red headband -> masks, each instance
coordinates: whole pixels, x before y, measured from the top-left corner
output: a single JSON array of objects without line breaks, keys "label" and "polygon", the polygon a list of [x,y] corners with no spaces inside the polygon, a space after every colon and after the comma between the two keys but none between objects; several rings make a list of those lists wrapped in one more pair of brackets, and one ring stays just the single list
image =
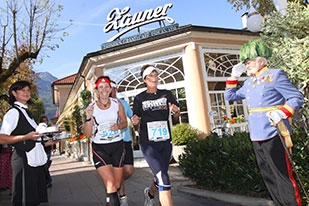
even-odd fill
[{"label": "red headband", "polygon": [[108,84],[111,88],[111,84],[110,81],[106,78],[102,78],[98,80],[96,84],[96,86],[97,88],[99,84],[102,83],[108,83]]}]

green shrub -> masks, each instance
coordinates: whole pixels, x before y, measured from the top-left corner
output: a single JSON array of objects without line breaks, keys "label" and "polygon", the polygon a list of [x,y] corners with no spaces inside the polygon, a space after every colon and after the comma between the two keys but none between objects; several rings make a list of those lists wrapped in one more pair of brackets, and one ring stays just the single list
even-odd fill
[{"label": "green shrub", "polygon": [[181,145],[185,145],[190,142],[194,141],[198,139],[198,130],[193,128],[190,124],[186,123],[182,123],[184,124],[178,124],[173,127],[171,132],[172,134],[172,143],[177,146]]},{"label": "green shrub", "polygon": [[[179,165],[184,175],[194,181],[199,186],[209,189],[229,192],[237,194],[244,194],[249,195],[253,192],[259,192],[254,195],[265,197],[269,196],[268,192],[264,184],[257,165],[255,156],[248,133],[234,133],[234,136],[224,136],[221,138],[214,134],[203,139],[187,144],[184,154],[180,158]],[[294,127],[292,139],[294,144],[292,157],[297,170],[307,192],[309,191],[309,185],[308,181],[309,177],[309,166],[308,162],[309,156],[309,139],[304,129]],[[301,188],[298,188],[305,200],[305,196]]]},{"label": "green shrub", "polygon": [[[292,158],[295,163],[295,167],[303,184],[305,190],[306,190],[307,194],[309,194],[309,166],[308,162],[309,156],[309,140],[308,135],[303,127],[300,126],[296,124],[294,124],[292,128],[293,130],[292,140],[294,145],[292,149]],[[303,199],[306,200],[304,193],[301,187],[299,187],[299,190],[302,195]],[[309,200],[307,200],[308,205],[309,204]]]},{"label": "green shrub", "polygon": [[179,164],[184,176],[188,177],[197,183],[197,185],[211,189],[230,192],[240,194],[246,194],[250,191],[260,192],[266,195],[268,194],[257,166],[255,157],[251,142],[248,133],[234,133],[234,136],[224,136],[220,138],[216,135],[209,136],[204,139],[189,143],[185,149],[185,153],[180,158]]}]

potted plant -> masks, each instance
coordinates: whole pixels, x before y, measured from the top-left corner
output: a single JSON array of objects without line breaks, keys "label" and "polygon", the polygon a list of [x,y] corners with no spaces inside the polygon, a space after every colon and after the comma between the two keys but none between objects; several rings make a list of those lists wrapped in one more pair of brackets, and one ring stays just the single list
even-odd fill
[{"label": "potted plant", "polygon": [[224,121],[226,125],[226,127],[230,129],[230,133],[232,136],[234,132],[243,132],[248,131],[248,124],[245,120],[245,119],[244,115],[241,115],[237,117],[228,118],[227,115],[224,119]]},{"label": "potted plant", "polygon": [[179,156],[184,153],[184,148],[185,148],[187,143],[197,140],[199,138],[198,131],[198,130],[194,128],[188,123],[184,123],[182,124],[178,124],[173,127],[171,133],[172,133],[172,137],[173,149],[172,154],[175,161],[178,162],[179,160]]}]

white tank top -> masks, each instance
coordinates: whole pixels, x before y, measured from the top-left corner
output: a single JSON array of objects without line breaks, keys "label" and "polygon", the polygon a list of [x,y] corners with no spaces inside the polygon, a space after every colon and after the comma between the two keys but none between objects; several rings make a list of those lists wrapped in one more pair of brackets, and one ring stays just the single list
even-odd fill
[{"label": "white tank top", "polygon": [[110,98],[111,101],[111,105],[107,110],[103,110],[98,107],[96,102],[94,105],[93,118],[94,116],[94,129],[93,127],[94,134],[92,138],[92,141],[97,144],[106,144],[123,140],[123,136],[121,130],[114,131],[110,130],[110,126],[116,123],[118,123],[118,113],[119,111],[118,100],[113,98]]}]

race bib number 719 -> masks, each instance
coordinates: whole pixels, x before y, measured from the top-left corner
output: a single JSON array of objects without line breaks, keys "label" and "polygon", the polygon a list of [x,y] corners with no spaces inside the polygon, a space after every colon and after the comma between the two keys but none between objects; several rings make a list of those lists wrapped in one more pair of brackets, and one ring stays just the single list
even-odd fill
[{"label": "race bib number 719", "polygon": [[170,136],[168,128],[167,121],[156,121],[154,122],[149,122],[147,123],[148,135],[148,139],[151,141],[156,141],[154,142],[161,141],[169,140]]}]

